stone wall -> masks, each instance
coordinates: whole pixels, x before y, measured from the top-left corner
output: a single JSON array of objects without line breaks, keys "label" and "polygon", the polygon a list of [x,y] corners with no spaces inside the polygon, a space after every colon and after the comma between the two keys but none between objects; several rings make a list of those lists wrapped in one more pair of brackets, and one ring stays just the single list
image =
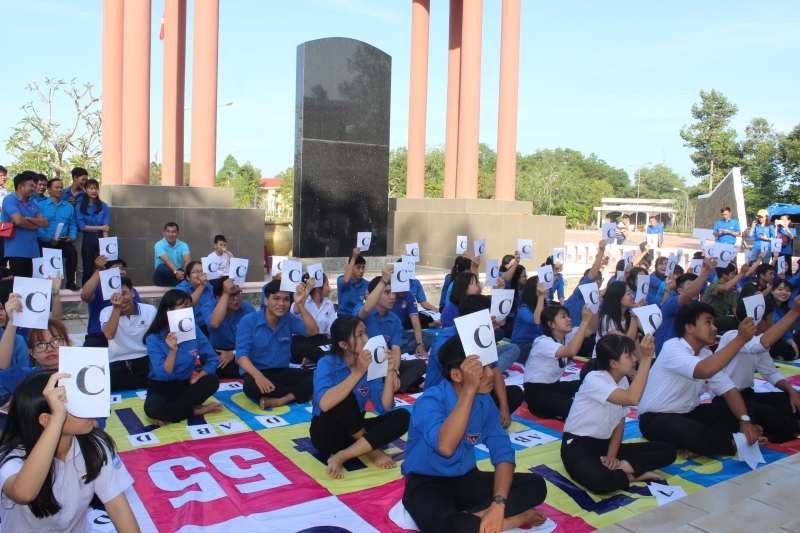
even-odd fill
[{"label": "stone wall", "polygon": [[721,219],[721,209],[726,206],[732,209],[732,218],[738,220],[742,229],[747,228],[747,220],[744,201],[741,169],[735,166],[727,175],[714,189],[711,193],[699,196],[697,200],[695,227],[702,229],[712,229],[717,221]]}]

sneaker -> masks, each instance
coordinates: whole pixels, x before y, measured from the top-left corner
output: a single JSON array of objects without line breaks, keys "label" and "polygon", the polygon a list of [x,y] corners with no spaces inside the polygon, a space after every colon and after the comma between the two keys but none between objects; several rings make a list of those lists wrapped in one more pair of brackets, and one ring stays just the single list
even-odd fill
[{"label": "sneaker", "polygon": [[74,283],[69,282],[66,285],[66,290],[77,291],[81,289]]}]

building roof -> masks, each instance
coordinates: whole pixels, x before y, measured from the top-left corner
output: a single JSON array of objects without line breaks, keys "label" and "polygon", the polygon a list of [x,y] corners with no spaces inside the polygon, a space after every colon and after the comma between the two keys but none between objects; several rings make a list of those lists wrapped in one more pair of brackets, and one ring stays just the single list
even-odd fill
[{"label": "building roof", "polygon": [[277,188],[280,186],[281,178],[261,178],[259,184],[261,188]]}]

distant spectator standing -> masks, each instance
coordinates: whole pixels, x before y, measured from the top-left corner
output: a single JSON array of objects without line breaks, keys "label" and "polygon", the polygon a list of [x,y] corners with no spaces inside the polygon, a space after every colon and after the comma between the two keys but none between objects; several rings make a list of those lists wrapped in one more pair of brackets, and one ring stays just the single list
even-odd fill
[{"label": "distant spectator standing", "polygon": [[769,244],[772,238],[775,238],[774,229],[770,223],[769,216],[766,209],[760,209],[757,214],[752,229],[751,235],[753,239],[753,244],[752,249],[762,251],[769,252],[770,247]]},{"label": "distant spectator standing", "polygon": [[190,250],[186,243],[178,239],[180,234],[178,224],[174,222],[168,222],[164,228],[164,238],[155,244],[155,270],[153,274],[153,283],[157,286],[175,287],[185,279],[184,268],[191,261]]},{"label": "distant spectator standing", "polygon": [[622,215],[621,221],[617,221],[616,234],[616,245],[622,245],[627,238],[630,221],[630,217],[627,215]]},{"label": "distant spectator standing", "polygon": [[775,220],[775,238],[780,239],[782,243],[781,248],[780,256],[784,258],[787,267],[786,274],[787,277],[792,277],[793,242],[795,237],[789,215],[783,215]]},{"label": "distant spectator standing", "polygon": [[83,266],[82,284],[85,284],[92,275],[94,270],[94,260],[99,254],[99,238],[108,236],[110,220],[110,211],[108,205],[99,198],[99,184],[97,180],[91,179],[86,181],[82,198],[76,213],[78,226],[84,236],[81,251]]},{"label": "distant spectator standing", "polygon": [[[71,204],[63,201],[63,195],[64,189],[62,179],[54,178],[48,181],[47,186],[49,197],[39,204],[43,216],[49,220],[49,226],[38,230],[39,245],[44,248],[53,248],[61,250],[65,266],[66,278],[66,289],[75,291],[79,289],[76,284],[77,252],[73,244],[77,236],[77,222],[75,210]],[[55,239],[55,234],[60,223],[63,224],[59,237]]]},{"label": "distant spectator standing", "polygon": [[41,203],[47,199],[47,196],[44,194],[47,188],[48,179],[46,175],[41,173],[36,173],[37,178],[36,178],[34,194],[33,193],[32,198],[36,203]]},{"label": "distant spectator standing", "polygon": [[[69,187],[65,189],[62,199],[75,207],[76,215],[84,193],[84,185],[89,178],[88,171],[80,167],[76,167],[71,170],[72,181]],[[75,247],[79,252],[82,248],[83,238],[83,233],[79,230],[75,243]],[[77,272],[83,273],[83,261],[80,253],[78,253],[78,257]]]},{"label": "distant spectator standing", "polygon": [[[0,204],[6,197],[12,193],[4,186],[7,180],[8,174],[7,169],[3,166],[0,165]],[[6,268],[6,260],[4,250],[4,239],[0,239],[0,268]]]},{"label": "distant spectator standing", "polygon": [[30,198],[34,194],[36,174],[29,171],[16,175],[14,181],[16,192],[7,196],[3,199],[1,221],[6,222],[13,221],[15,225],[15,236],[11,238],[5,238],[5,253],[9,263],[9,267],[15,276],[32,277],[33,271],[32,259],[40,256],[37,234],[38,229],[49,225],[48,219],[44,218],[38,204]]},{"label": "distant spectator standing", "polygon": [[726,244],[736,244],[736,238],[741,236],[741,229],[738,221],[731,218],[731,208],[726,206],[722,208],[721,212],[722,216],[721,220],[717,221],[714,227],[713,232],[716,242]]}]

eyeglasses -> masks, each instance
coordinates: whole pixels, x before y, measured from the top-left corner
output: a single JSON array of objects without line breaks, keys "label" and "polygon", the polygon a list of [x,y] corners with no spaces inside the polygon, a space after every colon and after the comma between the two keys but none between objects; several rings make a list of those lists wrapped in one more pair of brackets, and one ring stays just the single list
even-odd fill
[{"label": "eyeglasses", "polygon": [[199,275],[203,273],[203,271],[201,270],[192,270],[190,273],[190,275]]},{"label": "eyeglasses", "polygon": [[65,338],[57,337],[52,339],[48,342],[44,342],[36,344],[33,347],[34,352],[38,353],[42,353],[48,350],[48,347],[51,346],[55,348],[65,345],[66,341]]},{"label": "eyeglasses", "polygon": [[242,292],[241,290],[230,294],[230,298],[241,298],[242,296]]}]

